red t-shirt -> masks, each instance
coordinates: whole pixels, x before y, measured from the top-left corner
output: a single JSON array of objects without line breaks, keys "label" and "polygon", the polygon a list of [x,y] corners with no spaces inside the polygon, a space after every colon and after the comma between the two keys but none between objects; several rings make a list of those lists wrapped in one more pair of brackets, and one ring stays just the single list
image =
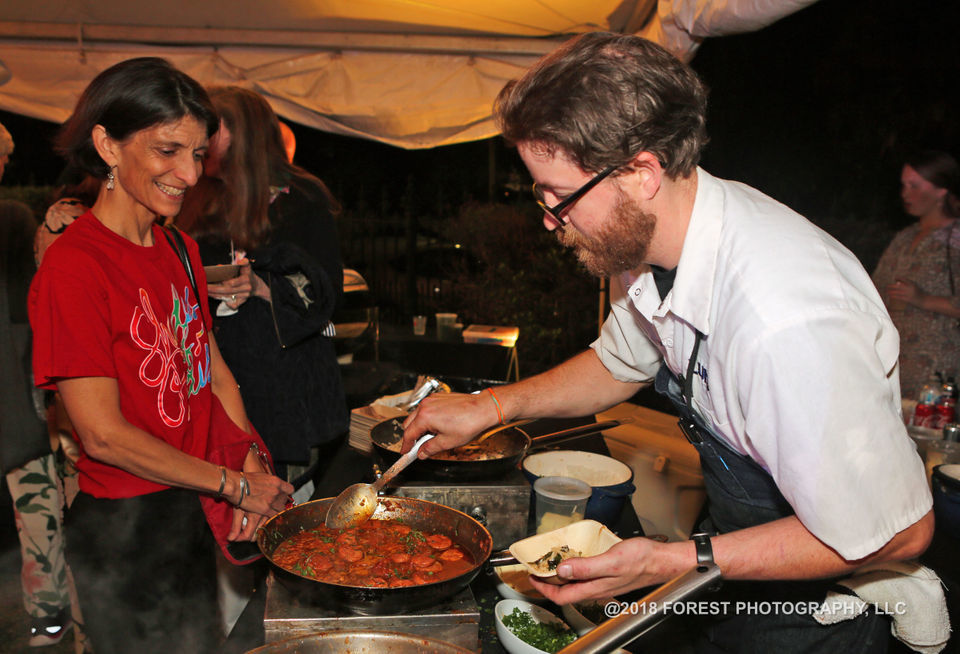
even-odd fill
[{"label": "red t-shirt", "polygon": [[[32,283],[29,299],[30,320],[33,331],[33,366],[36,385],[52,390],[59,379],[81,377],[111,377],[117,380],[121,413],[128,422],[190,455],[205,458],[211,409],[209,330],[210,315],[205,291],[206,285],[196,242],[185,237],[192,267],[199,287],[204,325],[188,277],[178,256],[158,226],[153,226],[154,246],[138,246],[106,228],[90,211],[77,219],[49,249]],[[111,498],[131,497],[168,488],[87,456],[82,449],[78,465],[80,490],[97,497]]]}]

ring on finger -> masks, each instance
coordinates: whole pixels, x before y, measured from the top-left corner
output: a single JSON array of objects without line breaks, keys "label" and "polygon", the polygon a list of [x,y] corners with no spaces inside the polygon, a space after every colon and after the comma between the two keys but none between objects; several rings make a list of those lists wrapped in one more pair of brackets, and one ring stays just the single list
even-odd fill
[{"label": "ring on finger", "polygon": [[232,295],[231,296],[231,301],[236,302],[237,298],[238,297],[234,294]]}]

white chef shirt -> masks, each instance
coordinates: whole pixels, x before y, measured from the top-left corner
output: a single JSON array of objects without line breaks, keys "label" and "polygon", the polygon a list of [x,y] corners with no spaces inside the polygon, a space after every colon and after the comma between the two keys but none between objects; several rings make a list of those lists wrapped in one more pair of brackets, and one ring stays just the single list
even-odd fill
[{"label": "white chef shirt", "polygon": [[848,561],[870,555],[930,511],[932,500],[922,463],[900,417],[898,359],[899,337],[870,278],[854,255],[826,233],[785,206],[743,184],[721,180],[699,169],[696,198],[672,290],[661,303],[650,269],[623,274],[611,284],[620,290],[593,350],[618,381],[651,381],[663,361],[675,375],[685,374],[697,329],[703,334],[693,386],[693,407],[733,449],[751,458],[769,472],[805,527]]}]

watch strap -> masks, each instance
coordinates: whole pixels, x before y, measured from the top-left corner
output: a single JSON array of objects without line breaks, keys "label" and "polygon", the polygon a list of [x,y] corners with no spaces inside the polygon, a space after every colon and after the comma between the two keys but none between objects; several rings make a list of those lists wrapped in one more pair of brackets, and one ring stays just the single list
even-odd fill
[{"label": "watch strap", "polygon": [[705,532],[699,532],[692,535],[691,538],[694,542],[696,550],[697,560],[697,564],[714,563],[714,559],[710,535]]}]

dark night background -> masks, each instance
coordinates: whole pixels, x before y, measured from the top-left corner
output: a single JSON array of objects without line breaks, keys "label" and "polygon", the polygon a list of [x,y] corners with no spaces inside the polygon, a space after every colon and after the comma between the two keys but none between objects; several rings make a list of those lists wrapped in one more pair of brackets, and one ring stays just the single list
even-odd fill
[{"label": "dark night background", "polygon": [[[758,32],[706,40],[691,62],[711,90],[708,128],[711,138],[701,164],[715,175],[748,183],[803,213],[853,250],[870,270],[894,232],[909,223],[898,200],[899,171],[905,153],[920,146],[960,152],[960,128],[957,116],[960,49],[956,35],[960,6],[956,0],[823,0]],[[421,151],[408,151],[368,141],[335,136],[293,124],[298,139],[297,162],[326,181],[343,205],[341,237],[355,224],[394,217],[428,233],[441,233],[466,203],[495,201],[527,207],[532,204],[525,188],[529,179],[517,156],[498,139]],[[0,111],[0,119],[12,133],[17,145],[3,186],[52,184],[61,166],[48,147],[55,125]],[[346,265],[361,268],[361,261],[346,260]]]}]

